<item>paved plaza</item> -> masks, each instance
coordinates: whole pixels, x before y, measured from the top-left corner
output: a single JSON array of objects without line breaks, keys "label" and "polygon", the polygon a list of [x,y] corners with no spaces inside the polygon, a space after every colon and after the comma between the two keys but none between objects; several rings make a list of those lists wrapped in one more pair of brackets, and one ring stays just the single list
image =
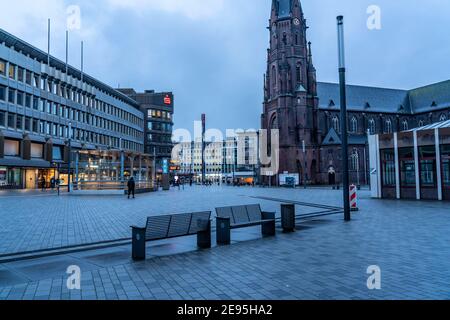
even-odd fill
[{"label": "paved plaza", "polygon": [[[450,224],[448,203],[380,200],[370,199],[368,191],[360,191],[360,212],[353,214],[353,222],[345,223],[341,214],[297,221],[297,233],[285,234],[278,228],[276,237],[262,238],[257,227],[232,231],[232,245],[197,251],[195,237],[190,237],[152,242],[147,245],[148,258],[144,262],[132,262],[130,244],[94,250],[67,253],[28,260],[11,261],[0,264],[0,299],[221,299],[450,299]],[[135,200],[118,197],[78,197],[50,194],[10,192],[0,195],[0,214],[1,258],[15,253],[130,238],[130,225],[144,225],[147,216],[209,210],[219,206],[260,203],[264,210],[280,212],[280,204],[285,201],[296,201],[298,214],[324,211],[323,206],[341,207],[341,192],[327,189],[286,189],[218,187],[188,187],[184,189],[141,195]],[[81,290],[68,290],[66,268],[71,265],[78,265],[82,272]],[[367,267],[377,265],[381,270],[381,290],[368,290],[367,285]]]}]

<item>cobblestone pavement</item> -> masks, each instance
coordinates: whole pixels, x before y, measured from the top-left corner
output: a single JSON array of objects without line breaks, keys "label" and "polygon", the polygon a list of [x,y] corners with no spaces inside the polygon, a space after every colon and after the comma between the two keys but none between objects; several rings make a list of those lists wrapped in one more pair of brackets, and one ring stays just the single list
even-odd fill
[{"label": "cobblestone pavement", "polygon": [[[232,238],[238,240],[231,245],[199,251],[195,250],[195,238],[183,238],[152,243],[148,247],[149,257],[145,262],[131,263],[129,246],[77,253],[26,261],[13,262],[0,265],[0,299],[267,299],[450,299],[450,293],[450,224],[448,203],[429,202],[372,200],[363,191],[360,205],[361,211],[353,215],[353,222],[345,223],[340,215],[298,222],[298,232],[290,234],[277,233],[277,237],[261,238],[255,228],[233,231]],[[45,239],[46,235],[36,236],[52,229],[50,240],[65,234],[59,230],[70,229],[74,240],[78,237],[77,232],[83,232],[79,239],[90,241],[107,236],[128,235],[130,220],[141,222],[147,212],[182,212],[222,205],[260,202],[265,210],[279,209],[279,203],[253,199],[248,196],[267,196],[339,206],[341,193],[329,190],[236,189],[230,188],[200,190],[196,189],[143,196],[134,202],[115,198],[40,198],[25,212],[10,210],[5,214],[6,203],[15,208],[26,208],[35,202],[27,198],[4,198],[0,199],[2,232],[13,235],[5,221],[18,221],[24,229],[34,234],[30,239]],[[82,290],[67,290],[65,269],[70,265],[79,265],[82,271]],[[367,267],[375,264],[381,268],[381,290],[367,290]],[[116,226],[107,227],[111,220],[126,228],[125,232]],[[97,230],[101,230],[101,236],[88,234]],[[38,232],[35,227],[43,227],[45,231]],[[29,218],[33,227],[25,226]],[[34,211],[40,218],[31,218]],[[72,227],[64,227],[71,220]],[[160,209],[171,204],[171,209]],[[119,202],[124,209],[118,209]],[[9,240],[19,242],[20,238]]]},{"label": "cobblestone pavement", "polygon": [[[152,215],[182,213],[186,212],[212,210],[221,206],[241,204],[261,203],[264,209],[275,210],[279,207],[278,203],[249,198],[253,196],[274,196],[322,203],[325,190],[321,190],[317,192],[308,191],[272,189],[221,187],[187,187],[183,190],[178,190],[140,195],[134,200],[129,200],[125,197],[117,196],[70,196],[64,195],[59,197],[55,194],[9,192],[0,193],[0,255],[35,250],[93,243],[118,239],[129,238],[131,233],[130,225],[144,225],[147,217]],[[339,193],[335,193],[333,198],[326,201],[335,204],[339,204]],[[314,212],[318,209],[306,208],[298,209],[307,212]]]}]

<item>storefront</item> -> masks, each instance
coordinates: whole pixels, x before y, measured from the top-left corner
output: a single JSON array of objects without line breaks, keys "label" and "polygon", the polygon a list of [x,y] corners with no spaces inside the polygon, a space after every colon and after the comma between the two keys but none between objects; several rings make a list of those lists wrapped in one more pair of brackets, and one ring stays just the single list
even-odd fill
[{"label": "storefront", "polygon": [[450,200],[450,120],[432,125],[405,132],[370,136],[370,155],[372,196],[376,198],[431,200]]}]

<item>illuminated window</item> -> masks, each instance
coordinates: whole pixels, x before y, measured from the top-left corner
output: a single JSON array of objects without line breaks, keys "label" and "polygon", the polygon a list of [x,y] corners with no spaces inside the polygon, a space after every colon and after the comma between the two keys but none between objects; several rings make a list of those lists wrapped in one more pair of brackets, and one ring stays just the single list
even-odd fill
[{"label": "illuminated window", "polygon": [[15,74],[16,66],[12,64],[10,64],[9,69],[9,76],[11,79],[15,79]]},{"label": "illuminated window", "polygon": [[0,75],[5,76],[6,74],[6,62],[4,60],[0,60]]}]

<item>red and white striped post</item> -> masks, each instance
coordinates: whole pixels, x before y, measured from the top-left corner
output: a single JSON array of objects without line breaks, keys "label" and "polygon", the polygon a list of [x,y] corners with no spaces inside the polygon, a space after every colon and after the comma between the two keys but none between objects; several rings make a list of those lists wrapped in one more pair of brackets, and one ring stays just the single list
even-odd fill
[{"label": "red and white striped post", "polygon": [[353,183],[350,187],[350,205],[351,211],[359,211],[358,205],[357,192],[357,188]]}]

